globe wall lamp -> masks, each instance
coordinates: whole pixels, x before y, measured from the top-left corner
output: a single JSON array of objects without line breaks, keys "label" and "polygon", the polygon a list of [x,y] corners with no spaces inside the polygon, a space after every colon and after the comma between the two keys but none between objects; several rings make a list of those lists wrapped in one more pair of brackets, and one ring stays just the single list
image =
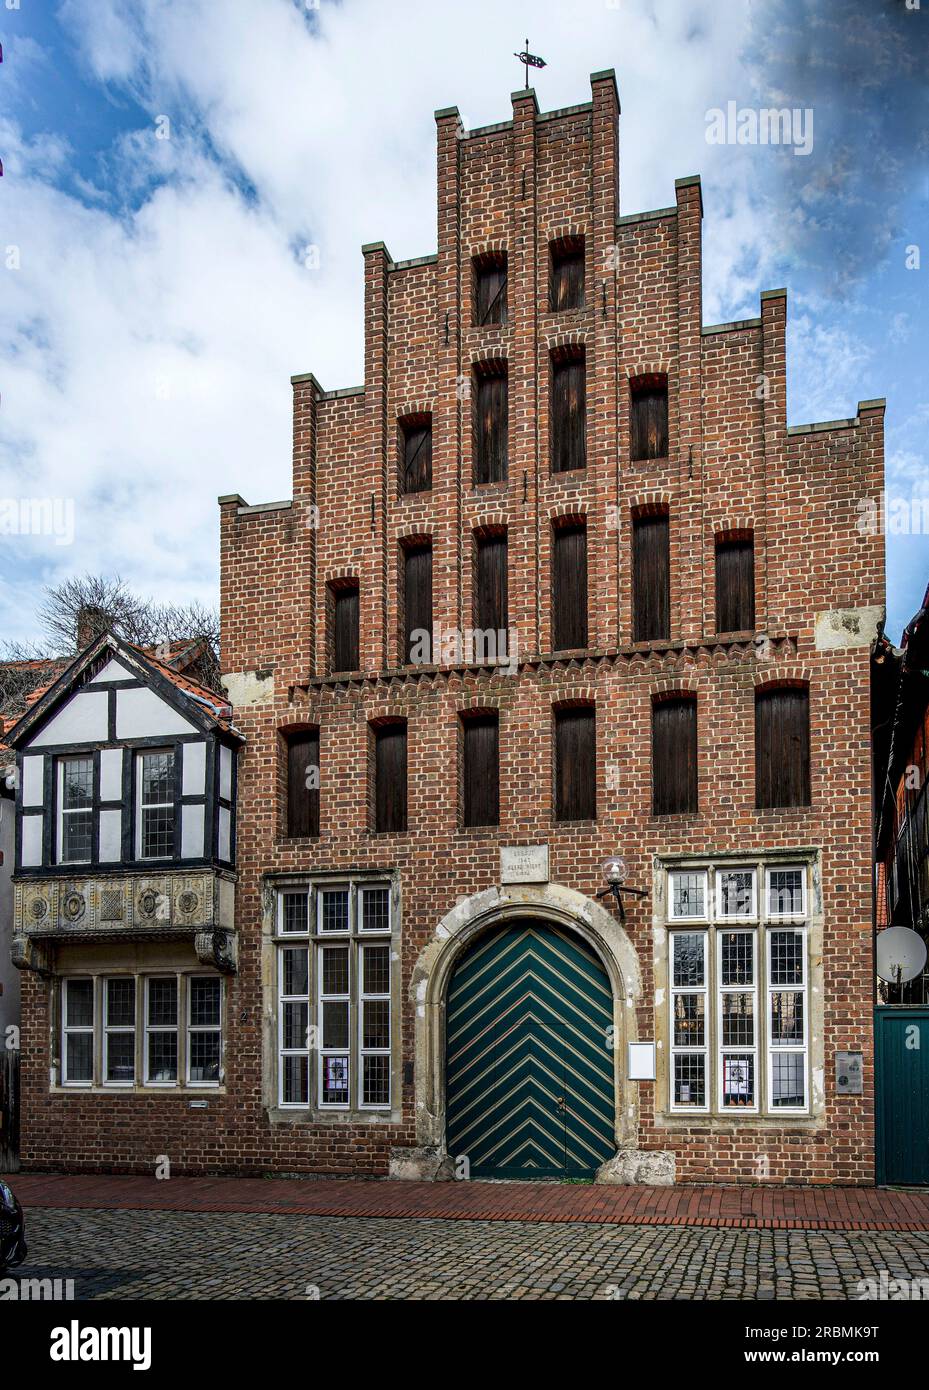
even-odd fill
[{"label": "globe wall lamp", "polygon": [[602,871],[606,886],[596,894],[598,900],[612,894],[617,907],[621,923],[625,924],[626,918],[622,895],[627,894],[640,898],[648,897],[647,891],[626,885],[625,881],[627,869],[625,861],[620,855],[612,855],[602,863]]}]

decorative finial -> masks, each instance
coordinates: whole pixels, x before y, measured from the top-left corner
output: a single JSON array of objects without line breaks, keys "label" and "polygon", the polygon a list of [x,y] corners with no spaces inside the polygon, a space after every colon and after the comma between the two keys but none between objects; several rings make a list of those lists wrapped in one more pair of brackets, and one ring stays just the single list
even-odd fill
[{"label": "decorative finial", "polygon": [[529,85],[528,72],[530,66],[536,68],[540,69],[547,65],[545,60],[529,52],[529,41],[526,37],[524,51],[515,53],[514,54],[525,67],[525,74],[524,89],[528,89]]}]

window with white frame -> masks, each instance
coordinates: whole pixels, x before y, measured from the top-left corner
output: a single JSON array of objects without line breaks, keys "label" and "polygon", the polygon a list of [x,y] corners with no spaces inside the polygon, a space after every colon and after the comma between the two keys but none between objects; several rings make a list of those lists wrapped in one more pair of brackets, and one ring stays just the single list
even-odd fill
[{"label": "window with white frame", "polygon": [[63,758],[58,761],[58,818],[57,823],[58,861],[62,863],[89,863],[93,856],[93,759],[89,757]]},{"label": "window with white frame", "polygon": [[390,1110],[392,1094],[393,907],[390,883],[353,880],[309,884],[277,892],[274,923],[277,993],[278,1065],[277,1093],[279,1106],[290,1109],[347,1110]]},{"label": "window with white frame", "polygon": [[669,1102],[671,1111],[728,1114],[805,1114],[809,1112],[809,976],[807,926],[809,863],[687,866],[668,870],[667,892],[669,1004]]},{"label": "window with white frame", "polygon": [[64,1086],[167,1089],[185,1083],[191,1088],[214,1087],[220,1083],[222,1070],[222,981],[219,975],[163,973],[148,975],[118,975],[64,978],[60,990],[61,1050],[60,1080]]},{"label": "window with white frame", "polygon": [[175,763],[173,749],[158,749],[137,754],[137,808],[136,847],[138,859],[168,859],[173,857],[175,840]]}]

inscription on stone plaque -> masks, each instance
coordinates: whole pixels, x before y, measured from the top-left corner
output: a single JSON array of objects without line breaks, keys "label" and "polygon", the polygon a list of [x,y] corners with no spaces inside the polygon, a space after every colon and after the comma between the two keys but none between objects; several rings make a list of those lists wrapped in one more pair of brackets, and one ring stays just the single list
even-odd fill
[{"label": "inscription on stone plaque", "polygon": [[500,878],[502,884],[545,883],[549,881],[549,865],[548,844],[526,846],[500,847]]}]

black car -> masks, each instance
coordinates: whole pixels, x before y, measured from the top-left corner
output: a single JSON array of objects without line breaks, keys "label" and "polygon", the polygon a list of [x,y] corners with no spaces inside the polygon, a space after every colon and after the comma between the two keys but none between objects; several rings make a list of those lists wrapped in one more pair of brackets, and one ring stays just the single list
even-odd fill
[{"label": "black car", "polygon": [[15,1267],[23,1263],[27,1255],[27,1248],[25,1238],[25,1221],[21,1206],[7,1183],[0,1178],[0,1272],[7,1268]]}]

